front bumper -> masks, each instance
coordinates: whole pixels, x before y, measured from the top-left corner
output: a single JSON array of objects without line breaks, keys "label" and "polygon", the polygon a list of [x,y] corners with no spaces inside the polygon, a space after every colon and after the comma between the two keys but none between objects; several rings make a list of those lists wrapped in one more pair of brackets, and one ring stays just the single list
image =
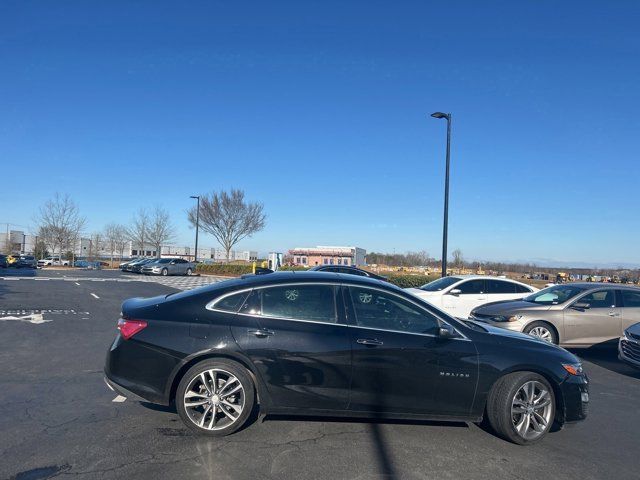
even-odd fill
[{"label": "front bumper", "polygon": [[585,373],[581,375],[569,375],[559,386],[562,392],[563,402],[562,423],[574,423],[585,419],[588,413],[589,399],[589,380]]},{"label": "front bumper", "polygon": [[526,322],[521,320],[517,320],[512,322],[496,322],[491,320],[487,318],[480,318],[470,315],[468,319],[478,322],[487,324],[494,327],[501,328],[512,331],[517,332],[522,332],[526,323]]},{"label": "front bumper", "polygon": [[625,336],[619,340],[618,347],[618,355],[619,359],[633,366],[640,368],[640,341],[635,339],[629,338]]}]

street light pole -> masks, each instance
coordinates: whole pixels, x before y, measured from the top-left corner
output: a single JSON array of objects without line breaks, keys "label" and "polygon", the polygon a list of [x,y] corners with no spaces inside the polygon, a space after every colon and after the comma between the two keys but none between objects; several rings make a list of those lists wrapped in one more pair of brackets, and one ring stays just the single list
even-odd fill
[{"label": "street light pole", "polygon": [[196,223],[196,231],[195,244],[194,263],[197,263],[198,247],[199,222],[199,212],[200,196],[192,196],[189,198],[196,199],[197,199]]},{"label": "street light pole", "polygon": [[447,121],[447,132],[446,155],[445,187],[444,210],[443,235],[442,266],[442,277],[446,277],[447,273],[447,252],[448,230],[448,214],[449,192],[450,164],[450,153],[451,131],[451,125],[452,117],[451,113],[446,114],[441,112],[436,112],[430,115],[437,119],[445,118]]}]

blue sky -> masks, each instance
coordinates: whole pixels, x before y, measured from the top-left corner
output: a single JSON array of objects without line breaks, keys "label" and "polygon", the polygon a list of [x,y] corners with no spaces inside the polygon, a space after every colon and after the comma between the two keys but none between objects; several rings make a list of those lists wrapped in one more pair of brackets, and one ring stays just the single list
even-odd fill
[{"label": "blue sky", "polygon": [[[428,117],[436,109],[453,113],[450,219],[450,250],[459,246],[468,259],[523,260],[553,259],[565,263],[640,263],[638,210],[640,105],[640,3],[633,1],[340,2],[324,0],[279,2],[63,2],[4,1],[0,6],[0,163],[6,176],[0,188],[0,221],[29,226],[37,207],[57,191],[71,194],[89,220],[89,230],[98,230],[108,221],[128,222],[137,207],[160,204],[172,212],[180,244],[189,245],[194,239],[183,212],[192,204],[189,195],[233,187],[244,189],[250,199],[264,202],[268,228],[240,245],[263,252],[318,244],[359,245],[370,251],[426,250],[437,258],[441,248],[445,123]],[[216,245],[210,237],[200,243]]]}]

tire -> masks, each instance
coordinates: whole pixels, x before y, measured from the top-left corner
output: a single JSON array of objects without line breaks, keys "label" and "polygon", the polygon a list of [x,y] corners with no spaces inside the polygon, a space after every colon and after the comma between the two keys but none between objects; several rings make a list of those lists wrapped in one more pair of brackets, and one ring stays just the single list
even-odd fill
[{"label": "tire", "polygon": [[[532,372],[516,372],[502,377],[494,384],[487,401],[486,413],[489,423],[497,435],[513,443],[521,445],[528,445],[540,441],[550,430],[554,424],[556,403],[554,393],[548,381],[540,375]],[[533,396],[527,395],[531,390],[533,384]]]},{"label": "tire", "polygon": [[532,336],[546,341],[557,345],[559,340],[557,332],[553,326],[547,322],[541,321],[537,321],[529,324],[524,328],[523,332]]},{"label": "tire", "polygon": [[[248,420],[255,406],[255,388],[252,380],[246,369],[235,362],[224,359],[207,359],[193,366],[184,374],[177,388],[175,400],[177,410],[180,417],[187,427],[197,433],[212,436],[226,436],[240,429]],[[195,403],[205,403],[189,407],[184,404],[190,399]],[[217,383],[215,391],[211,389],[213,377]],[[207,382],[208,387],[204,387],[203,377]],[[228,391],[235,392],[229,396]],[[227,390],[227,382],[231,382]],[[218,396],[220,391],[224,396]]]},{"label": "tire", "polygon": [[163,268],[161,272],[162,277],[163,276],[167,276],[168,274],[168,272],[167,268]]},{"label": "tire", "polygon": [[190,268],[189,267],[186,271],[186,275],[189,276],[193,275],[192,274],[192,269]]}]

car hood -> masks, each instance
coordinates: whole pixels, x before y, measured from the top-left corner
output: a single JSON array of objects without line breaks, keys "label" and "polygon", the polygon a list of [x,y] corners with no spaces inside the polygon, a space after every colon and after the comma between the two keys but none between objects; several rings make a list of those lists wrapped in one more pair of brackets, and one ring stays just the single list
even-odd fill
[{"label": "car hood", "polygon": [[519,311],[526,310],[535,310],[544,311],[548,310],[552,307],[548,305],[539,305],[521,300],[504,300],[502,301],[491,302],[483,305],[473,310],[473,313],[479,313],[483,315],[497,315]]}]

